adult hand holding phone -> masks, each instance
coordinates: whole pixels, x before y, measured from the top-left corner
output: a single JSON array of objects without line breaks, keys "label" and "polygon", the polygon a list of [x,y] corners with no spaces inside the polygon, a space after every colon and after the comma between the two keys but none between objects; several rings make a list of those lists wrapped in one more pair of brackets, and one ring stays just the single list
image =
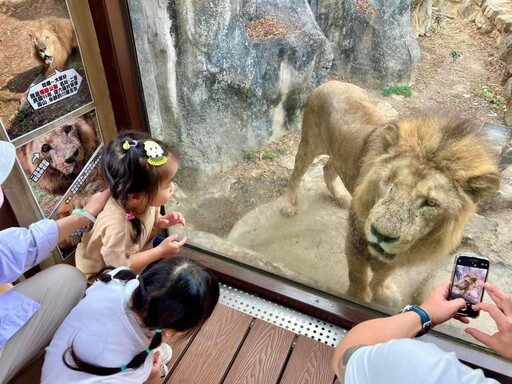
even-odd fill
[{"label": "adult hand holding phone", "polygon": [[482,310],[488,313],[496,323],[499,332],[490,335],[473,327],[466,328],[466,332],[476,339],[495,351],[506,359],[512,360],[512,298],[504,293],[501,289],[486,282],[485,287],[486,291],[495,304],[483,303],[476,304],[472,307],[477,311]]}]

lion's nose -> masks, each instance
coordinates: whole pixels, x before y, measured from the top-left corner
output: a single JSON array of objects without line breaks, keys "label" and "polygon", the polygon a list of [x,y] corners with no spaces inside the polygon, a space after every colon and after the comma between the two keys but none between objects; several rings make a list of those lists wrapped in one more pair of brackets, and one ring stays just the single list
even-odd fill
[{"label": "lion's nose", "polygon": [[398,237],[392,237],[381,234],[372,224],[371,228],[371,232],[377,239],[380,242],[392,243],[398,240],[400,238]]},{"label": "lion's nose", "polygon": [[68,164],[70,164],[76,161],[77,156],[78,157],[79,152],[78,148],[73,154],[73,155],[66,159],[65,162]]}]

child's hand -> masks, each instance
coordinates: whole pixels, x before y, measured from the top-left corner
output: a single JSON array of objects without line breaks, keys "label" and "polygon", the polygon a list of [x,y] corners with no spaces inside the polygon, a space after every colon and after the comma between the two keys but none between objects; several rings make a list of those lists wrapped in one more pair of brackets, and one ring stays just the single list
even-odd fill
[{"label": "child's hand", "polygon": [[183,246],[186,243],[187,237],[184,238],[180,241],[177,240],[178,235],[173,234],[162,241],[156,248],[162,253],[162,257],[166,258],[175,256]]},{"label": "child's hand", "polygon": [[150,375],[149,374],[148,380],[150,380],[161,377],[160,376],[160,370],[162,363],[162,359],[159,351],[155,351],[153,355],[153,363]]},{"label": "child's hand", "polygon": [[159,228],[168,228],[174,225],[179,224],[185,226],[186,224],[184,216],[179,212],[171,212],[161,217],[160,218],[158,224]]}]

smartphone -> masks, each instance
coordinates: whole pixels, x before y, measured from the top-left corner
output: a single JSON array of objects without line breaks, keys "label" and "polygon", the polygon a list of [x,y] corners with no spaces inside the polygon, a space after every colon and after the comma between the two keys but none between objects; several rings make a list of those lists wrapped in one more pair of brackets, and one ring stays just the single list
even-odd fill
[{"label": "smartphone", "polygon": [[466,302],[466,308],[458,311],[457,315],[474,318],[478,317],[479,311],[472,310],[472,306],[482,301],[484,290],[484,284],[487,279],[489,267],[489,260],[483,256],[469,253],[462,253],[456,255],[454,263],[455,263],[451,279],[450,294],[449,299],[463,298]]}]

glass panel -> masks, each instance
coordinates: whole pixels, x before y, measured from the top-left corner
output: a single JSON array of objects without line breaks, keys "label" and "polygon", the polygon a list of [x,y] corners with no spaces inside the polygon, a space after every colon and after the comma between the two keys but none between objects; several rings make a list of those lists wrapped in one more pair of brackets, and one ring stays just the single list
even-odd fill
[{"label": "glass panel", "polygon": [[[509,129],[502,125],[505,101],[498,91],[503,62],[492,60],[497,70],[491,70],[481,63],[496,46],[488,36],[478,35],[474,25],[413,8],[411,12],[357,1],[357,13],[338,2],[317,1],[243,2],[174,2],[158,5],[128,1],[149,121],[154,135],[174,142],[183,156],[176,182],[178,190],[166,209],[183,212],[188,226],[171,229],[192,244],[277,275],[390,314],[411,303],[420,303],[435,287],[451,278],[456,253],[468,250],[490,259],[489,280],[507,290],[511,283],[508,228],[510,200],[508,146],[511,138]],[[455,320],[436,328],[461,340],[476,343]],[[486,313],[472,323],[492,334],[494,323]],[[481,292],[481,277],[467,284],[465,295]],[[503,186],[496,195],[500,177]],[[412,118],[393,122],[411,114]],[[420,114],[424,106],[431,110]]]}]

